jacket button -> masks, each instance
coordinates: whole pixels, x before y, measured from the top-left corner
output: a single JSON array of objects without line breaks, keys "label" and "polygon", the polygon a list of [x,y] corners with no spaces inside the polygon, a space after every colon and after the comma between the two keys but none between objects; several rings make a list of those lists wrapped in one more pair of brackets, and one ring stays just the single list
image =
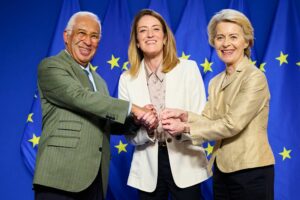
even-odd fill
[{"label": "jacket button", "polygon": [[172,140],[171,138],[167,138],[167,142],[169,143],[173,141]]},{"label": "jacket button", "polygon": [[99,151],[102,152],[102,147],[99,147]]}]

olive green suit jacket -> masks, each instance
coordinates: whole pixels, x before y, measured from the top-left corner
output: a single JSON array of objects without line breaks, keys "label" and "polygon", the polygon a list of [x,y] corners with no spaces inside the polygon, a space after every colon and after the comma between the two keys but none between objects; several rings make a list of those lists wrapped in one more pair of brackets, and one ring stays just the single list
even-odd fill
[{"label": "olive green suit jacket", "polygon": [[80,66],[66,51],[62,51],[56,56],[44,59],[40,64],[38,68],[38,84],[42,107],[43,121],[42,133],[39,143],[34,179],[34,184],[46,186],[72,192],[78,192],[87,188],[93,181],[97,175],[101,165],[101,171],[104,195],[106,191],[107,185],[110,156],[109,134],[111,122],[125,123],[129,107],[129,102],[110,97],[104,80],[94,72],[92,72],[97,90],[97,92],[91,91],[90,86],[89,79]]}]

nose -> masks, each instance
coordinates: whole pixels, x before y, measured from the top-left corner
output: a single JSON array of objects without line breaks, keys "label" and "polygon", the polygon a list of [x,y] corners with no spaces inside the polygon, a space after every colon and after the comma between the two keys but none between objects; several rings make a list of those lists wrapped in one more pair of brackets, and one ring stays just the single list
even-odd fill
[{"label": "nose", "polygon": [[87,35],[87,36],[83,38],[83,42],[87,45],[89,45],[87,46],[91,45],[91,37]]},{"label": "nose", "polygon": [[153,35],[153,34],[152,30],[148,30],[147,35],[147,37],[152,37]]},{"label": "nose", "polygon": [[230,39],[229,38],[225,38],[223,42],[223,46],[225,46],[226,47],[230,45]]}]

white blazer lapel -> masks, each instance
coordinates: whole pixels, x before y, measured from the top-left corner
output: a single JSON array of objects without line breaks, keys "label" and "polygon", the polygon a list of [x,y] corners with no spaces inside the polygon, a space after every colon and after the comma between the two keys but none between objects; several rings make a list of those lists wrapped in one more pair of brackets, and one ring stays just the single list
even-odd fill
[{"label": "white blazer lapel", "polygon": [[128,90],[134,90],[128,93],[133,96],[129,97],[131,98],[129,99],[133,101],[131,102],[140,106],[143,106],[151,103],[150,99],[149,92],[147,85],[146,75],[145,70],[144,61],[142,61],[141,64],[141,66],[137,75],[137,77],[131,79],[130,84],[129,86],[128,84]]}]

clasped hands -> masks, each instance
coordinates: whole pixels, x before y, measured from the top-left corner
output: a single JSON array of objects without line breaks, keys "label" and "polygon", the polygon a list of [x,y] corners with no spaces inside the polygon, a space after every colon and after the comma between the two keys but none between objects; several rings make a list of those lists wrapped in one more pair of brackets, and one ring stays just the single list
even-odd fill
[{"label": "clasped hands", "polygon": [[178,109],[173,109],[167,108],[162,111],[158,116],[158,114],[156,110],[152,104],[148,104],[143,107],[139,107],[135,105],[133,105],[132,112],[134,117],[135,123],[139,124],[143,126],[147,129],[148,132],[153,132],[153,130],[157,128],[160,122],[161,122],[162,128],[171,135],[174,136],[187,132],[189,132],[189,128],[187,124],[188,117],[188,113],[186,111]]}]

